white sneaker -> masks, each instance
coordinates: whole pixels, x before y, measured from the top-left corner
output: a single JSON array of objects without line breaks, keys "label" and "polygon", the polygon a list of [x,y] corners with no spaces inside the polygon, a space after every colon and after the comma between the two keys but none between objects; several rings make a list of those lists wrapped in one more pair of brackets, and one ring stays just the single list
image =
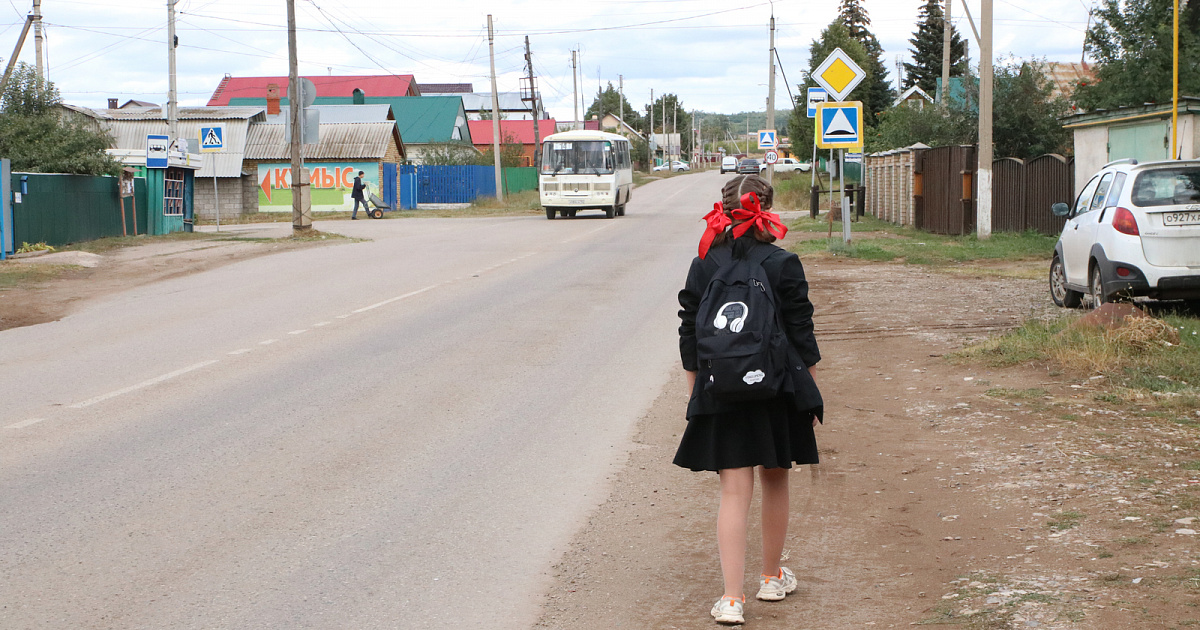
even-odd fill
[{"label": "white sneaker", "polygon": [[765,576],[764,575],[760,583],[760,588],[756,596],[758,600],[773,601],[783,600],[787,594],[789,594],[796,590],[798,584],[793,572],[789,569],[785,567],[781,567],[779,577]]},{"label": "white sneaker", "polygon": [[723,597],[713,605],[710,613],[715,619],[717,623],[733,625],[744,623],[744,598],[740,599],[732,597]]}]

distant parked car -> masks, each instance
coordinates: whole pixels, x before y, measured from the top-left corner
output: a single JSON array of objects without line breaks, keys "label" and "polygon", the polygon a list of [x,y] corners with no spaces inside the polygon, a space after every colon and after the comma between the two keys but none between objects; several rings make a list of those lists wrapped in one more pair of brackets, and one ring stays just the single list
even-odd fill
[{"label": "distant parked car", "polygon": [[[793,172],[807,172],[812,168],[810,164],[799,161],[793,158],[780,158],[773,166],[774,173]],[[768,165],[764,162],[760,167],[760,172],[765,172]]]},{"label": "distant parked car", "polygon": [[678,160],[674,160],[669,163],[665,162],[654,167],[652,171],[664,171],[669,169],[673,172],[690,171],[690,164]]},{"label": "distant parked car", "polygon": [[1200,307],[1200,160],[1148,162],[1140,165],[1136,160],[1119,160],[1107,164],[1086,183],[1072,206],[1062,203],[1053,204],[1052,212],[1067,219],[1051,261],[1049,277],[1051,297],[1057,306],[1074,307],[1080,305],[1085,295],[1093,307],[1115,299],[1142,296],[1158,299],[1185,299],[1194,307]]},{"label": "distant parked car", "polygon": [[760,161],[753,158],[744,158],[739,163],[737,169],[737,173],[742,174],[759,174],[760,170]]},{"label": "distant parked car", "polygon": [[728,156],[723,158],[721,163],[720,172],[722,174],[729,172],[736,172],[738,165],[738,159],[732,156]]}]

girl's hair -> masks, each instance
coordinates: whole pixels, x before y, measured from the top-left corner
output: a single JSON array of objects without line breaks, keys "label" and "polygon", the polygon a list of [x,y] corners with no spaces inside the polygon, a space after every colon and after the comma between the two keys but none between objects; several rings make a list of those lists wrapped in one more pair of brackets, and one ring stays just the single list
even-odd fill
[{"label": "girl's hair", "polygon": [[[732,219],[731,212],[741,206],[741,196],[753,192],[758,196],[762,209],[767,210],[773,207],[773,186],[763,178],[757,175],[738,175],[727,182],[722,189],[722,206],[724,213]],[[775,236],[754,227],[749,232],[756,240],[766,243],[772,243],[776,240]],[[732,239],[731,229],[719,235],[713,240],[712,247]],[[735,221],[735,225],[742,222]]]}]

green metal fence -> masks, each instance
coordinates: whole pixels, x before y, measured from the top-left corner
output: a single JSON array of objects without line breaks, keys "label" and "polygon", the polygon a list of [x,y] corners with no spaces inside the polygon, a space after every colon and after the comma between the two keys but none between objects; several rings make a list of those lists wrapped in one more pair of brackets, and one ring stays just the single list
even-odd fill
[{"label": "green metal fence", "polygon": [[13,222],[14,244],[43,242],[49,245],[63,245],[106,237],[147,233],[147,195],[145,179],[135,178],[135,197],[125,199],[125,224],[123,232],[121,199],[118,195],[118,177],[29,173],[13,173],[11,177],[13,191],[21,193],[21,203],[13,203]]},{"label": "green metal fence", "polygon": [[533,167],[505,167],[503,171],[504,186],[506,194],[519,192],[527,190],[536,190],[538,187],[538,178],[537,169]]}]

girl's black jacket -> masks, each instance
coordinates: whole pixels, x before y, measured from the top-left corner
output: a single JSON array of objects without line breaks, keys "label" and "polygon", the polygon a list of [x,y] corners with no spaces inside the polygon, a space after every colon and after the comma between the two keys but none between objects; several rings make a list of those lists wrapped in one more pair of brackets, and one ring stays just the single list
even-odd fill
[{"label": "girl's black jacket", "polygon": [[[782,394],[793,398],[797,410],[803,414],[814,414],[820,419],[823,409],[821,395],[807,369],[822,360],[814,334],[813,317],[814,308],[808,297],[808,285],[801,262],[797,256],[774,245],[760,242],[748,234],[713,247],[733,247],[733,257],[742,258],[753,248],[766,247],[775,250],[763,261],[762,265],[775,292],[782,323],[792,349],[789,354],[793,376],[790,389],[786,383]],[[696,256],[691,265],[685,286],[679,293],[681,323],[679,327],[681,360],[686,371],[698,371],[695,326],[698,308],[705,291],[718,266],[713,256],[702,259]],[[723,403],[713,400],[703,389],[703,385],[698,378],[688,406],[687,417],[704,414],[736,412],[738,404]]]}]

